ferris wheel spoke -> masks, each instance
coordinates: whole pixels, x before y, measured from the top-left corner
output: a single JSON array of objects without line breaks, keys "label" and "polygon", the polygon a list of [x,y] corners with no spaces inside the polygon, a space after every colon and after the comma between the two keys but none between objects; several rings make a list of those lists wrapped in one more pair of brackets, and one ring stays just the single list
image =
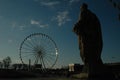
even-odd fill
[{"label": "ferris wheel spoke", "polygon": [[25,51],[20,51],[23,53],[35,53],[31,51],[30,52],[26,51]]},{"label": "ferris wheel spoke", "polygon": [[33,47],[36,45],[30,40],[32,39],[28,39],[27,42],[29,44]]},{"label": "ferris wheel spoke", "polygon": [[46,57],[50,57],[53,58],[57,55],[46,54]]},{"label": "ferris wheel spoke", "polygon": [[22,58],[34,55],[35,54],[30,54],[22,56]]},{"label": "ferris wheel spoke", "polygon": [[39,57],[39,60],[38,65],[40,63],[42,66],[43,69],[45,67],[43,62],[42,57]]},{"label": "ferris wheel spoke", "polygon": [[46,43],[45,41],[44,46],[47,50],[49,50],[53,49],[52,44],[50,48],[50,43]]},{"label": "ferris wheel spoke", "polygon": [[46,56],[45,58],[48,62],[52,64],[54,60],[55,61],[57,59],[50,56]]},{"label": "ferris wheel spoke", "polygon": [[53,52],[54,55],[56,51],[55,50],[55,49],[50,48],[46,50],[48,51],[47,52],[48,54]]},{"label": "ferris wheel spoke", "polygon": [[38,45],[43,45],[44,41],[43,43],[44,40],[42,39],[45,37],[41,36],[36,36],[37,39],[35,39]]},{"label": "ferris wheel spoke", "polygon": [[57,56],[56,52],[55,54],[51,53],[47,53],[46,56],[53,56],[51,57],[55,56],[53,57]]},{"label": "ferris wheel spoke", "polygon": [[40,56],[39,58],[39,64],[41,64],[42,66],[42,62]]},{"label": "ferris wheel spoke", "polygon": [[31,51],[33,51],[33,49],[29,49],[29,48],[22,47],[22,50]]},{"label": "ferris wheel spoke", "polygon": [[51,58],[50,60],[47,56],[45,59],[46,63],[50,66],[48,67],[51,67],[51,64],[54,62],[51,62]]},{"label": "ferris wheel spoke", "polygon": [[50,62],[46,59],[44,59],[45,64],[47,68],[51,68],[51,66]]},{"label": "ferris wheel spoke", "polygon": [[37,41],[36,41],[38,45],[41,45],[41,40],[42,42],[41,37],[42,36],[38,37]]},{"label": "ferris wheel spoke", "polygon": [[52,57],[54,56],[48,56],[47,54],[46,59],[49,59],[49,61],[54,61],[56,59]]},{"label": "ferris wheel spoke", "polygon": [[31,40],[34,45],[38,45],[37,40],[38,39],[32,38]]},{"label": "ferris wheel spoke", "polygon": [[46,38],[42,36],[40,39],[40,42],[43,44],[47,44],[45,43],[49,44],[46,42]]},{"label": "ferris wheel spoke", "polygon": [[27,45],[29,44],[24,43],[25,46],[30,48],[33,49],[33,46]]},{"label": "ferris wheel spoke", "polygon": [[46,43],[45,48],[47,51],[51,51],[54,47],[49,47]]},{"label": "ferris wheel spoke", "polygon": [[39,56],[37,56],[36,55],[34,64],[37,64],[38,62]]},{"label": "ferris wheel spoke", "polygon": [[41,60],[44,68],[46,69],[46,67],[42,56],[41,55]]}]

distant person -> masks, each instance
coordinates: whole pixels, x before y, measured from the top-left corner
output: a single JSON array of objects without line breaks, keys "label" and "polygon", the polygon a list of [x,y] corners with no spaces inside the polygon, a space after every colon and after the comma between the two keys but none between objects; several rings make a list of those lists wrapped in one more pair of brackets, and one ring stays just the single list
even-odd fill
[{"label": "distant person", "polygon": [[88,5],[85,3],[83,3],[81,7],[80,6],[81,11],[78,22],[75,25],[73,29],[73,31],[77,34],[79,42],[80,55],[82,59],[82,60],[86,66],[87,65],[89,68],[89,70],[92,70],[92,68],[96,67],[103,64],[101,59],[101,55],[103,44],[102,38],[101,27],[100,22],[96,15],[88,9]]}]

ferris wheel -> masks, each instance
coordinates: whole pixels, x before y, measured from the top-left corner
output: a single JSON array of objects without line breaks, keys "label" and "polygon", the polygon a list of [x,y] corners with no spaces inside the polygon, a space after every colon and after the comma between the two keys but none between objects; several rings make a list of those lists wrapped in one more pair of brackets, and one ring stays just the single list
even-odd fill
[{"label": "ferris wheel", "polygon": [[20,59],[23,64],[29,64],[30,61],[31,65],[41,64],[42,68],[43,69],[52,68],[56,63],[58,56],[58,50],[57,46],[55,42],[52,38],[45,34],[41,33],[33,33],[35,34],[31,34],[25,38],[22,42],[20,46],[20,54],[19,52]]}]

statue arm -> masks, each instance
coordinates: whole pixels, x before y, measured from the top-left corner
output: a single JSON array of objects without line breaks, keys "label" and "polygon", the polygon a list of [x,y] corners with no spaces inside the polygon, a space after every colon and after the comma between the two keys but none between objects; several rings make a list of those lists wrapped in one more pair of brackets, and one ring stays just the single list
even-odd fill
[{"label": "statue arm", "polygon": [[78,22],[74,25],[73,32],[75,32],[77,35],[85,33],[84,32],[84,28],[86,24],[86,14],[82,12],[81,12]]}]

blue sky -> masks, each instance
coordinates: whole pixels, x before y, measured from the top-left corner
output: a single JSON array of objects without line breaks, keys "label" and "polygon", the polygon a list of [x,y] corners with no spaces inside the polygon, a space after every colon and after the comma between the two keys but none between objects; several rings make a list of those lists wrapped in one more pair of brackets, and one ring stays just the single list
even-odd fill
[{"label": "blue sky", "polygon": [[[0,0],[0,60],[1,60],[7,56],[11,57],[13,62],[20,62],[19,55],[19,48],[21,43],[25,37],[33,33],[39,32],[42,33],[46,34],[53,38],[53,39],[56,43],[59,50],[59,57],[56,65],[57,67],[69,65],[67,64],[72,63],[78,63],[82,64],[81,57],[80,59],[79,53],[77,37],[72,31],[73,25],[77,22],[79,13],[80,13],[80,5],[85,1],[88,5],[90,10],[94,12],[98,17],[100,19],[102,31],[104,46],[103,45],[102,58],[103,62],[120,62],[120,21],[119,21],[117,16],[119,12],[118,10],[113,7],[109,0]],[[113,1],[117,1],[119,0],[115,0]]]}]

